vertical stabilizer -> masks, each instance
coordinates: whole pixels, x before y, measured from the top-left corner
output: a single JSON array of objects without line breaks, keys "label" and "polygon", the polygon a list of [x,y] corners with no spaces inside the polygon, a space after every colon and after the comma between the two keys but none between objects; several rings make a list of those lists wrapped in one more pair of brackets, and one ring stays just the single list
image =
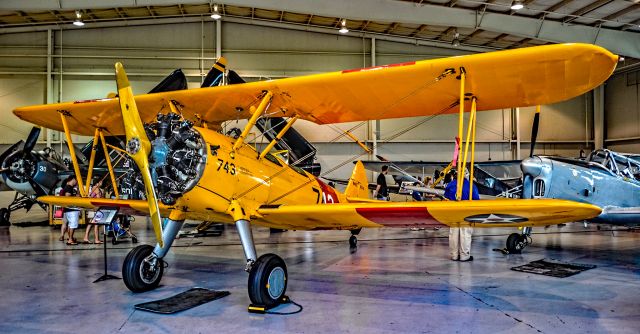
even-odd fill
[{"label": "vertical stabilizer", "polygon": [[350,198],[369,198],[368,185],[368,180],[365,171],[364,167],[361,161],[357,161],[354,168],[345,191],[345,195]]}]

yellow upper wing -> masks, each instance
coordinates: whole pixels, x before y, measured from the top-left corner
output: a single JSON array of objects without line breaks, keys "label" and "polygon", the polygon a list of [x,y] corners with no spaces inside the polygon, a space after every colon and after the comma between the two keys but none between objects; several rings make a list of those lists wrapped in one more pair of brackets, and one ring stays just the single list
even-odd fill
[{"label": "yellow upper wing", "polygon": [[[463,66],[467,74],[467,92],[478,96],[477,109],[485,110],[554,103],[580,95],[603,83],[613,73],[618,57],[600,47],[587,44],[560,44],[391,65],[276,80],[225,86],[141,95],[135,97],[143,122],[149,122],[160,112],[168,112],[170,101],[176,101],[185,118],[195,120],[197,115],[213,126],[230,119],[249,118],[249,106],[258,102],[258,98],[263,91],[271,91],[274,96],[269,112],[276,116],[290,116],[297,114],[302,118],[320,124],[429,115],[457,111],[455,104],[458,98],[460,81],[456,77]],[[124,133],[117,99],[98,99],[18,108],[13,112],[23,120],[52,129],[62,130],[59,112],[64,111],[70,113],[69,125],[72,132],[85,135],[92,135],[95,127],[102,127],[115,136]],[[457,73],[436,79],[448,69],[454,69]]]},{"label": "yellow upper wing", "polygon": [[391,202],[307,205],[285,205],[275,208],[259,208],[257,222],[269,226],[288,229],[353,229],[361,227],[379,227],[383,226],[394,227],[441,225],[456,226],[493,227],[542,226],[577,221],[596,217],[601,213],[601,209],[593,205],[563,200],[549,199],[500,199],[496,200],[402,202]]}]

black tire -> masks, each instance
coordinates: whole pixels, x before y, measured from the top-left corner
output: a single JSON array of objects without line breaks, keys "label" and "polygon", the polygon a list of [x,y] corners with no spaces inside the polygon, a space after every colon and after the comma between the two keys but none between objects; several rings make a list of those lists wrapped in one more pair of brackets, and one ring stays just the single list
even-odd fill
[{"label": "black tire", "polygon": [[9,226],[10,224],[10,216],[11,212],[7,209],[9,208],[0,208],[0,226]]},{"label": "black tire", "polygon": [[507,239],[506,244],[507,251],[511,254],[520,254],[523,248],[522,245],[522,237],[520,234],[516,233],[511,233]]},{"label": "black tire", "polygon": [[151,270],[150,265],[144,261],[152,252],[154,248],[149,245],[139,245],[131,250],[127,255],[123,263],[122,272],[123,280],[128,289],[134,292],[143,292],[155,289],[159,284],[162,278],[164,268],[162,260],[157,260],[157,267],[155,270]]},{"label": "black tire", "polygon": [[254,263],[249,274],[248,285],[248,291],[251,302],[256,305],[262,305],[268,308],[275,306],[279,304],[286,291],[288,278],[286,265],[283,259],[274,254],[264,254]]},{"label": "black tire", "polygon": [[349,244],[351,248],[356,248],[357,246],[357,237],[354,235],[352,235],[349,239]]}]

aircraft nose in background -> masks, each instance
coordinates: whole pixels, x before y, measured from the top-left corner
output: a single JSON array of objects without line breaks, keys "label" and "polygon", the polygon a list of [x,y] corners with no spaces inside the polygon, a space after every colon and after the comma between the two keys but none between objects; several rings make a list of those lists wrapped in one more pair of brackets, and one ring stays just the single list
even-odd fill
[{"label": "aircraft nose in background", "polygon": [[540,157],[535,156],[524,159],[521,163],[521,169],[524,175],[529,175],[533,177],[536,177],[540,175],[542,171],[543,165],[543,163]]}]

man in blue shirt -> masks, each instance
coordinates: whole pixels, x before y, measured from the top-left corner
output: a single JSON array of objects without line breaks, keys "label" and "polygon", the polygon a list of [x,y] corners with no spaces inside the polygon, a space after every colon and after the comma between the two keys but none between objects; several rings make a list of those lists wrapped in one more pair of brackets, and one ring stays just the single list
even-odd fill
[{"label": "man in blue shirt", "polygon": [[[473,261],[473,256],[470,255],[470,251],[472,235],[472,227],[450,227],[449,240],[451,259],[454,261],[459,261],[464,262],[469,261]],[[457,182],[457,174],[455,170],[452,170],[451,175],[451,181],[446,185],[444,197],[450,200],[456,200]],[[461,200],[469,200],[469,190],[470,186],[469,181],[466,177],[463,180],[462,193]],[[479,194],[476,186],[472,187],[472,200],[479,200]]]}]

